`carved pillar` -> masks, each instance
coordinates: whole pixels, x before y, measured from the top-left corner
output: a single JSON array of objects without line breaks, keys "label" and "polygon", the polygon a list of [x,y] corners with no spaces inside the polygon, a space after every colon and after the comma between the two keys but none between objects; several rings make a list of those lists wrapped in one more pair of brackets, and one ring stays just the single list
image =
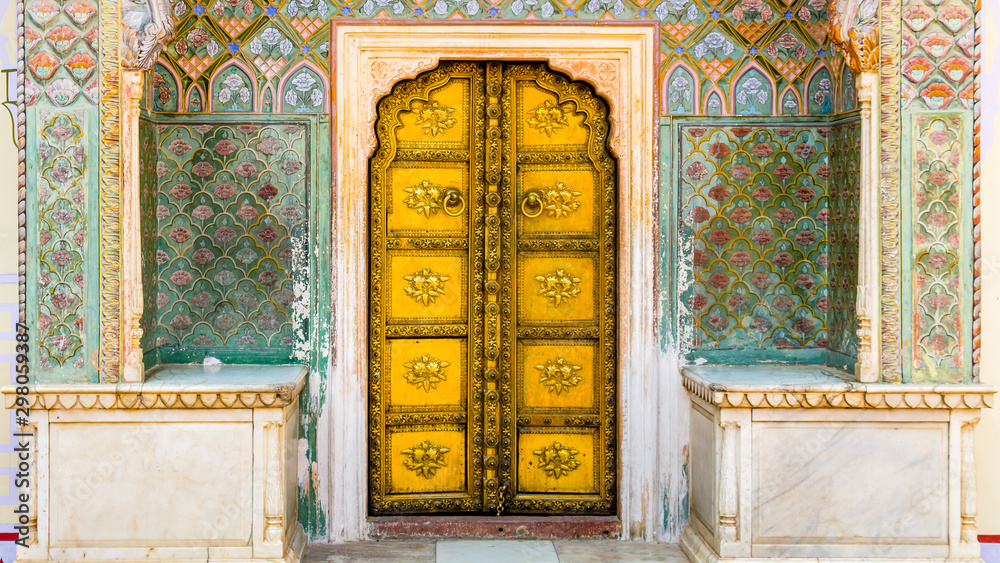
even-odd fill
[{"label": "carved pillar", "polygon": [[121,236],[121,301],[122,321],[121,325],[122,379],[126,382],[143,382],[143,354],[141,343],[143,331],[140,325],[143,312],[143,299],[140,220],[140,146],[139,126],[140,104],[143,94],[143,72],[139,70],[123,70],[121,74],[121,156],[120,169],[121,187],[120,214]]},{"label": "carved pillar", "polygon": [[856,309],[858,321],[859,348],[855,376],[860,382],[875,382],[879,381],[880,333],[880,252],[879,155],[879,124],[871,117],[879,115],[879,74],[875,72],[863,72],[858,78],[858,97],[861,114],[861,166],[858,262],[859,266]]},{"label": "carved pillar", "polygon": [[283,520],[282,463],[281,457],[282,451],[281,437],[279,432],[282,425],[279,421],[272,421],[264,424],[265,430],[264,434],[266,455],[264,513],[264,543],[276,544],[281,542],[283,535]]},{"label": "carved pillar", "polygon": [[719,513],[720,551],[723,555],[727,555],[725,545],[738,542],[738,529],[737,525],[739,490],[738,448],[740,424],[735,421],[725,421],[720,423],[722,429],[719,495]]},{"label": "carved pillar", "polygon": [[978,544],[976,524],[977,500],[977,488],[974,455],[974,431],[978,418],[962,422],[961,431],[961,525],[960,539],[963,544]]},{"label": "carved pillar", "polygon": [[859,106],[861,111],[861,170],[859,224],[859,269],[856,304],[859,344],[855,377],[862,383],[878,382],[880,375],[880,259],[880,255],[879,154],[880,127],[878,121],[871,117],[880,115],[879,76],[879,50],[878,4],[876,0],[832,0],[828,7],[831,25],[829,37],[836,48],[844,53],[848,67],[856,76]]}]

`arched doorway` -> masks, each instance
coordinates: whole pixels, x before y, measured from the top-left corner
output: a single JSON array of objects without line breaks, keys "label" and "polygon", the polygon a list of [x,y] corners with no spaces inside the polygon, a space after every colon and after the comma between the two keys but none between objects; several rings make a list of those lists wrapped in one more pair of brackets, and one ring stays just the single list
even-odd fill
[{"label": "arched doorway", "polygon": [[370,162],[369,399],[369,509],[371,514],[450,512],[612,514],[616,507],[616,164],[606,146],[609,130],[607,105],[585,84],[568,80],[540,63],[449,62],[412,80],[402,81],[380,102],[376,129],[379,145]]}]

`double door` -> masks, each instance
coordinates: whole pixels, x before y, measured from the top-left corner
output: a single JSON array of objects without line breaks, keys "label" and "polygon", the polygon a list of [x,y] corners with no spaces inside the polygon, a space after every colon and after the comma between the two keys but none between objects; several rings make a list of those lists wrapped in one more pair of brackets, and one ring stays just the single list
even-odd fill
[{"label": "double door", "polygon": [[616,165],[606,146],[609,129],[606,104],[585,84],[568,80],[541,63],[451,62],[398,85],[379,102],[376,129],[379,145],[370,163],[369,494],[371,514],[462,512],[576,514],[609,514],[614,512],[617,470],[615,341],[616,285]]}]

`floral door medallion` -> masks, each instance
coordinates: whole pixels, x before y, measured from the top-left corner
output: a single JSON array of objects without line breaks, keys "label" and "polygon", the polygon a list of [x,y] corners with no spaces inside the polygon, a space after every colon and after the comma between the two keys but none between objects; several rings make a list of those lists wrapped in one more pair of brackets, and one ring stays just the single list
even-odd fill
[{"label": "floral door medallion", "polygon": [[371,202],[370,219],[369,511],[372,515],[442,512],[580,514],[612,514],[616,493],[615,334],[616,165],[607,148],[608,106],[585,84],[569,81],[543,64],[449,62],[412,80],[402,81],[379,104],[378,147],[370,165]]}]

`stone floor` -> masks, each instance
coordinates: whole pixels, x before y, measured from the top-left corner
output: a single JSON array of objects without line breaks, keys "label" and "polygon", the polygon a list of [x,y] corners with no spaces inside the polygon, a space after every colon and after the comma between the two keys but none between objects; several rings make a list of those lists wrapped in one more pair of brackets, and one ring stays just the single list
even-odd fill
[{"label": "stone floor", "polygon": [[686,563],[687,559],[677,546],[603,540],[461,540],[448,539],[406,540],[388,539],[380,541],[331,545],[316,544],[309,546],[303,563],[381,563],[396,562],[419,563]]}]

